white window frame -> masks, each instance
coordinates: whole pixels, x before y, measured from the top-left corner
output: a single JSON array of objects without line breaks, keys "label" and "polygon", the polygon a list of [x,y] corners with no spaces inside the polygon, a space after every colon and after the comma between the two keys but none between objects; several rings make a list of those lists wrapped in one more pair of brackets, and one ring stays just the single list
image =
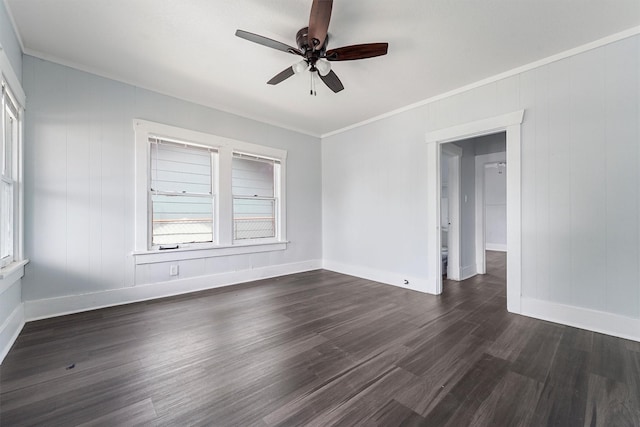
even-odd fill
[{"label": "white window frame", "polygon": [[[286,163],[287,151],[279,149],[245,142],[197,131],[134,118],[135,146],[135,243],[134,255],[138,264],[176,260],[201,258],[270,251],[286,249]],[[157,138],[205,147],[217,152],[217,163],[212,169],[216,176],[212,176],[214,199],[214,241],[210,243],[184,244],[175,249],[162,250],[151,245],[151,232],[149,196],[149,184],[151,177],[150,150],[149,138]],[[232,157],[234,152],[241,152],[280,161],[279,183],[279,196],[276,206],[276,236],[272,238],[233,240],[233,200],[231,188]]]},{"label": "white window frame", "polygon": [[[12,228],[12,252],[10,256],[0,261],[0,281],[6,277],[11,276],[17,269],[21,269],[28,262],[24,260],[23,237],[23,217],[24,213],[23,172],[23,121],[25,97],[21,87],[15,77],[11,78],[11,73],[5,72],[8,68],[4,62],[4,58],[0,58],[1,112],[2,116],[0,149],[6,150],[7,138],[5,118],[6,118],[5,110],[9,101],[17,111],[10,111],[15,121],[15,132],[12,136],[10,158],[10,171],[5,175],[4,164],[0,169],[0,181],[11,186],[12,219],[10,219]],[[4,230],[0,228],[0,242]],[[2,156],[3,161],[6,151]],[[4,226],[4,218],[1,222]]]}]

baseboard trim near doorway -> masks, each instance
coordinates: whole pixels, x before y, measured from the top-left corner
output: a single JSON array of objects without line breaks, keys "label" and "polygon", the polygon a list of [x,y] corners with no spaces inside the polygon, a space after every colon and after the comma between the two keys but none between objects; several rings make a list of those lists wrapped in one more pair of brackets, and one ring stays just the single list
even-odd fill
[{"label": "baseboard trim near doorway", "polygon": [[522,297],[521,302],[521,314],[526,316],[596,332],[640,342],[640,319],[628,317],[606,312],[585,308],[567,305],[530,298]]}]

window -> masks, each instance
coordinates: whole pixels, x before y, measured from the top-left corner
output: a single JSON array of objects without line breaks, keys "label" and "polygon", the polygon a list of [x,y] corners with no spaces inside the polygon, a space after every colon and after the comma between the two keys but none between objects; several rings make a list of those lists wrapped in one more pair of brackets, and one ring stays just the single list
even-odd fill
[{"label": "window", "polygon": [[277,235],[276,221],[279,191],[279,178],[280,162],[272,159],[263,158],[241,153],[234,153],[232,161],[233,225],[233,240],[272,238]]},{"label": "window", "polygon": [[213,242],[214,204],[215,199],[212,191],[213,161],[216,152],[210,149],[187,144],[169,141],[158,138],[150,138],[151,175],[149,193],[152,230],[152,246],[163,247],[191,243]]},{"label": "window", "polygon": [[192,257],[214,256],[284,249],[286,241],[284,188],[285,178],[286,151],[147,121],[134,120],[136,139],[136,256],[164,254],[162,259],[188,259],[187,255],[176,256],[167,254],[203,250],[209,252]]},{"label": "window", "polygon": [[2,147],[0,167],[1,171],[0,184],[0,267],[4,267],[11,263],[15,260],[15,238],[17,203],[16,192],[17,170],[17,158],[19,135],[19,111],[16,103],[7,86],[3,83],[2,88]]}]

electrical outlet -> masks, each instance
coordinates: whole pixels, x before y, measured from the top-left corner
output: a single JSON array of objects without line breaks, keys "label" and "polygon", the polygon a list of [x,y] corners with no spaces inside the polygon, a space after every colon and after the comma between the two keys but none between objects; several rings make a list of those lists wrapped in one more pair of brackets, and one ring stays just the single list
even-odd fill
[{"label": "electrical outlet", "polygon": [[170,268],[170,273],[169,271],[170,276],[177,276],[179,273],[179,266],[177,265],[171,265]]}]

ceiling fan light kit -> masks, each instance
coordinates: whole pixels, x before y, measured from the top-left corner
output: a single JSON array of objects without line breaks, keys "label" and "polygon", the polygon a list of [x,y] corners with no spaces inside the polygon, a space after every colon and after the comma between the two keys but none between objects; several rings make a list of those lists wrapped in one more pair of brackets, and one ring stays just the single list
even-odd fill
[{"label": "ceiling fan light kit", "polygon": [[304,60],[301,61],[293,65],[293,70],[295,74],[299,74],[309,69],[309,63]]},{"label": "ceiling fan light kit", "polygon": [[335,93],[339,92],[345,88],[328,61],[342,61],[363,59],[386,55],[388,48],[388,43],[372,43],[353,45],[327,50],[327,45],[329,40],[328,31],[332,8],[333,0],[313,0],[309,22],[309,26],[299,30],[296,35],[296,41],[298,49],[275,40],[242,30],[236,30],[236,36],[265,46],[291,54],[303,57],[303,60],[282,71],[267,82],[271,85],[276,85],[290,77],[308,70],[311,72],[311,94],[315,95],[314,73]]},{"label": "ceiling fan light kit", "polygon": [[324,60],[318,60],[315,65],[318,72],[321,76],[326,76],[331,70],[331,65],[328,61]]}]

